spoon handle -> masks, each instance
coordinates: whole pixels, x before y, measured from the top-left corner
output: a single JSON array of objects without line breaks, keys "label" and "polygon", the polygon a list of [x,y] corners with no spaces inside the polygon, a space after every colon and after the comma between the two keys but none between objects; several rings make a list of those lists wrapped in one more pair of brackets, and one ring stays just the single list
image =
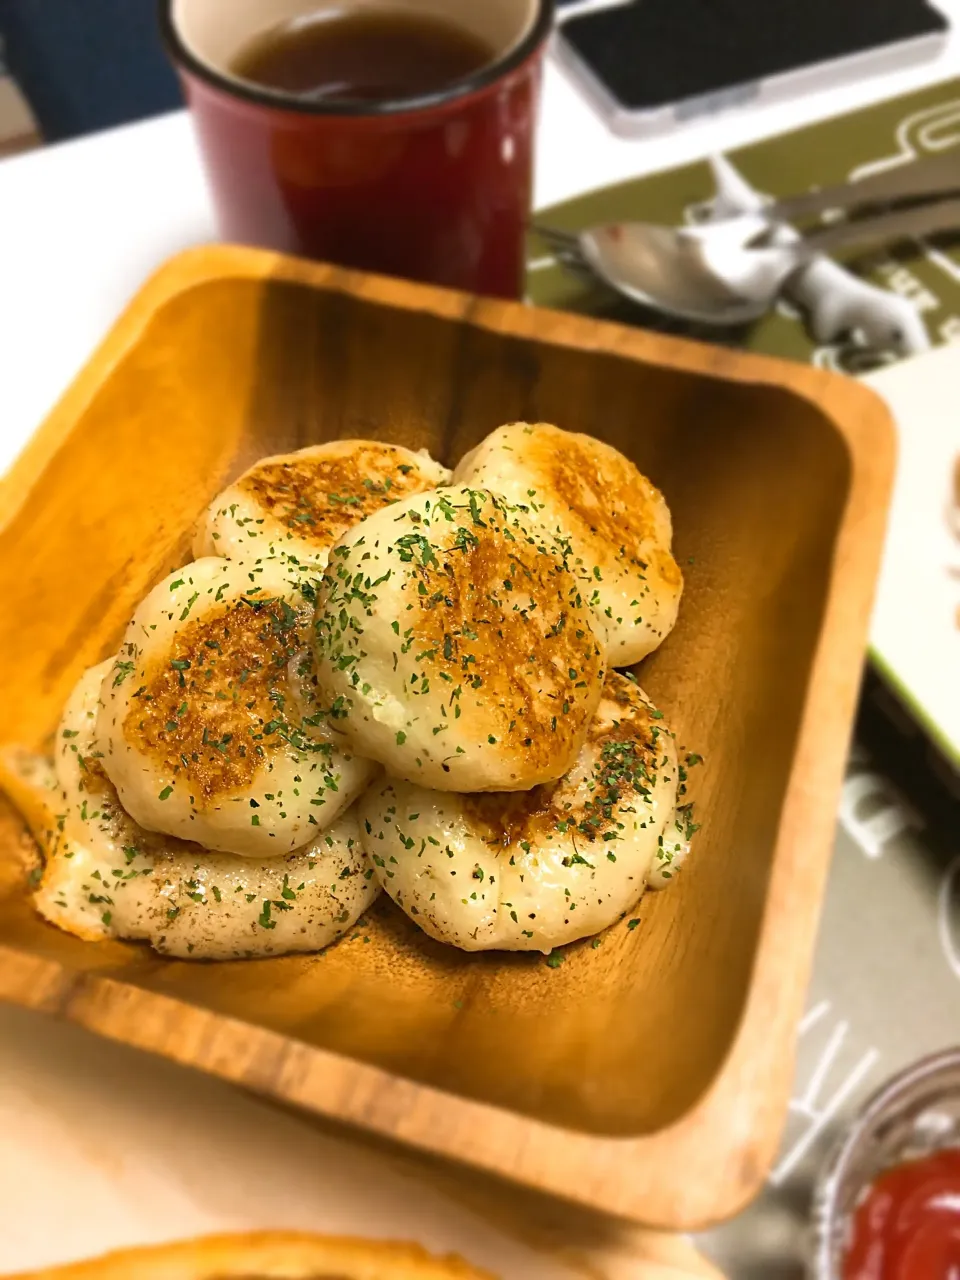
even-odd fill
[{"label": "spoon handle", "polygon": [[785,222],[835,209],[846,209],[883,202],[960,192],[960,147],[943,154],[902,164],[857,180],[840,183],[779,200],[761,210],[771,221]]},{"label": "spoon handle", "polygon": [[948,230],[960,231],[960,197],[896,211],[857,221],[839,222],[806,237],[796,245],[797,258],[802,260],[819,253],[828,253],[843,246],[887,244],[905,238],[911,238]]}]

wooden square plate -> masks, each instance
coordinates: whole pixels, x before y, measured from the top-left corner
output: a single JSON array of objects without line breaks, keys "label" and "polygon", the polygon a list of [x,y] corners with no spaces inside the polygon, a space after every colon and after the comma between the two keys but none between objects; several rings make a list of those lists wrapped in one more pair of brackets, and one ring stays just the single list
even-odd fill
[{"label": "wooden square plate", "polygon": [[189,558],[187,529],[213,494],[258,456],[341,436],[392,439],[452,462],[500,422],[547,420],[612,441],[666,492],[687,583],[678,627],[640,675],[685,746],[706,756],[694,791],[703,828],[678,883],[640,903],[638,927],[612,926],[599,947],[574,946],[557,969],[535,956],[460,953],[429,941],[384,899],[364,927],[321,955],[229,963],[187,963],[160,957],[140,945],[83,943],[43,923],[29,905],[22,822],[9,805],[0,817],[0,997],[39,1008],[314,1111],[625,1217],[683,1229],[733,1214],[758,1188],[775,1148],[790,1086],[795,1028],[803,1000],[856,695],[893,468],[893,437],[886,412],[872,392],[830,373],[516,305],[480,300],[237,248],[203,248],[175,259],[147,284],[0,487],[0,739],[39,747],[50,734],[79,672],[112,651],[136,602],[161,575]]}]

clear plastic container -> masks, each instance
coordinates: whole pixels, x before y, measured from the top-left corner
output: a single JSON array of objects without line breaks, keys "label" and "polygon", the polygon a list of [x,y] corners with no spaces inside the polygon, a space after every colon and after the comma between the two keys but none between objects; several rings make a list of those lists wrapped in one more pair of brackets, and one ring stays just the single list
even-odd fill
[{"label": "clear plastic container", "polygon": [[814,1193],[813,1236],[809,1274],[812,1280],[841,1280],[844,1254],[848,1245],[851,1217],[864,1193],[882,1170],[948,1147],[960,1147],[960,1047],[924,1058],[891,1079],[870,1098],[852,1122],[818,1178]]}]

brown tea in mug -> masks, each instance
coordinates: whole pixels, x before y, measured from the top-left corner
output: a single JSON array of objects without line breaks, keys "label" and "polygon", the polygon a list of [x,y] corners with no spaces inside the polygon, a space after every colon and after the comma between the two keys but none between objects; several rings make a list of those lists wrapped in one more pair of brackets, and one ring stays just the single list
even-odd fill
[{"label": "brown tea in mug", "polygon": [[417,96],[439,91],[480,69],[495,58],[495,51],[472,33],[433,15],[385,8],[326,9],[276,26],[252,39],[234,59],[230,69],[235,75],[260,85],[315,101],[334,99],[372,101]]}]

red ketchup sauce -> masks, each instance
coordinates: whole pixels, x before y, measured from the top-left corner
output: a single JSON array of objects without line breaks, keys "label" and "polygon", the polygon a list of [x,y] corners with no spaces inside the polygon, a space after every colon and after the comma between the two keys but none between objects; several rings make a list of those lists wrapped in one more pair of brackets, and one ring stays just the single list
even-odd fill
[{"label": "red ketchup sauce", "polygon": [[869,1188],[852,1219],[851,1243],[843,1260],[842,1280],[960,1280],[960,1149],[946,1149],[929,1156],[901,1164],[882,1173]]}]

